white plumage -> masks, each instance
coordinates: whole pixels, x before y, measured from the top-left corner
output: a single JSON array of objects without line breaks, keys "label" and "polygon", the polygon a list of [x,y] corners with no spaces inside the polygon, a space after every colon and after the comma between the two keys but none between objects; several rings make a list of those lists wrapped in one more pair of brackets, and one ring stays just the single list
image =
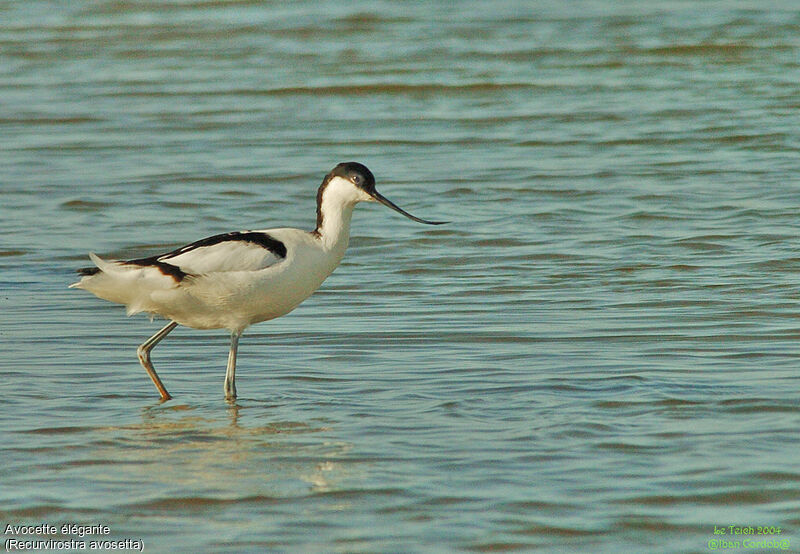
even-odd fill
[{"label": "white plumage", "polygon": [[165,401],[170,397],[150,362],[149,351],[178,324],[199,329],[225,328],[231,332],[231,344],[225,382],[225,395],[230,401],[236,397],[235,368],[239,336],[249,325],[285,315],[314,292],[339,264],[347,248],[352,211],[356,203],[363,201],[378,201],[416,221],[429,224],[443,223],[421,220],[400,209],[376,191],[374,177],[366,167],[353,161],[337,165],[325,178],[317,193],[317,227],[311,232],[290,228],[281,228],[230,233],[209,237],[162,255],[126,261],[111,261],[89,254],[97,268],[79,270],[84,276],[70,287],[88,290],[100,298],[126,306],[128,315],[145,312],[162,316],[171,322],[139,347],[139,358]]},{"label": "white plumage", "polygon": [[[270,229],[261,231],[249,231],[275,239],[286,247],[286,257],[280,257],[258,244],[234,239],[192,249],[177,255],[166,254],[153,260],[173,267],[185,275],[178,280],[173,273],[164,273],[163,266],[103,260],[94,254],[89,255],[101,271],[93,275],[85,276],[74,286],[88,290],[103,299],[126,305],[129,315],[141,312],[154,313],[189,327],[201,329],[227,328],[232,332],[240,332],[250,325],[286,314],[316,290],[342,259],[321,240],[313,238],[310,233],[293,229]],[[302,259],[297,259],[297,251],[303,251]]]}]

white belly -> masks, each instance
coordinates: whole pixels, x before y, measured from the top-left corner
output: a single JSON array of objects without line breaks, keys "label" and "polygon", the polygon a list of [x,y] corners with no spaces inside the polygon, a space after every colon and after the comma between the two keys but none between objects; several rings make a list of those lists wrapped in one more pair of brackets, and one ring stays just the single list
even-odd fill
[{"label": "white belly", "polygon": [[252,324],[276,318],[289,313],[312,294],[332,272],[338,264],[341,258],[320,250],[301,248],[291,254],[280,264],[258,271],[231,272],[215,273],[186,279],[175,289],[154,293],[151,298],[158,309],[152,311],[186,326],[203,329],[222,328],[240,331]]}]

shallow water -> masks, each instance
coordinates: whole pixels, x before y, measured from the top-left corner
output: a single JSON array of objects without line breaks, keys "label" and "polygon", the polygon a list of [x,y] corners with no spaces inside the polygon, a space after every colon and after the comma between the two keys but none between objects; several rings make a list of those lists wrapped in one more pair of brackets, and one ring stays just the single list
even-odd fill
[{"label": "shallow water", "polygon": [[[800,549],[799,258],[797,252],[800,20],[793,4],[707,3],[699,14],[692,3],[579,2],[559,7],[522,2],[322,3],[189,2],[8,3],[0,7],[0,385],[0,520],[5,524],[105,524],[112,539],[138,539],[148,551],[396,551],[509,550],[707,552],[716,526],[780,526],[783,546]],[[353,158],[372,168],[382,192],[417,216],[454,221],[440,229],[416,225],[377,205],[357,208],[349,255],[320,291],[289,316],[250,328],[241,341],[236,406],[222,401],[227,339],[226,333],[178,329],[153,352],[154,363],[175,400],[161,404],[134,351],[160,325],[67,287],[89,251],[120,258],[154,254],[221,231],[286,225],[313,228],[315,187],[334,164]]]}]

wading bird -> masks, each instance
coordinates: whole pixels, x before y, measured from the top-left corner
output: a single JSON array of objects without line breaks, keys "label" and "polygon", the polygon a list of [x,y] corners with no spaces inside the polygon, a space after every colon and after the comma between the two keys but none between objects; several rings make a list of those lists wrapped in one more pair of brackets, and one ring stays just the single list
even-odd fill
[{"label": "wading bird", "polygon": [[230,401],[236,398],[235,373],[238,344],[242,332],[251,325],[287,314],[313,293],[341,262],[348,245],[352,210],[359,201],[377,201],[417,222],[433,225],[446,223],[419,219],[400,208],[376,191],[374,176],[367,167],[354,161],[338,165],[326,175],[317,193],[316,226],[313,231],[285,228],[233,232],[211,236],[164,254],[125,261],[104,260],[94,254],[89,254],[96,267],[78,269],[81,279],[69,287],[85,289],[100,298],[126,306],[128,315],[145,312],[165,317],[170,322],[137,348],[138,357],[165,402],[171,398],[156,372],[150,359],[150,351],[179,324],[196,329],[226,329],[230,331],[231,340],[224,385],[225,398]]}]

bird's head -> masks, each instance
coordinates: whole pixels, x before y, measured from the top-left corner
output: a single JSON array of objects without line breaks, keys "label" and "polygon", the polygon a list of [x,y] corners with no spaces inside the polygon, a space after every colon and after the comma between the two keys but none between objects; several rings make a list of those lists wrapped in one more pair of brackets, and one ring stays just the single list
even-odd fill
[{"label": "bird's head", "polygon": [[423,224],[436,225],[447,223],[440,221],[430,221],[419,218],[405,211],[389,200],[376,190],[375,178],[371,171],[365,166],[357,162],[345,162],[337,165],[324,179],[318,194],[318,205],[321,201],[323,193],[330,194],[340,199],[343,203],[353,204],[363,201],[378,202],[402,214],[412,220]]}]

